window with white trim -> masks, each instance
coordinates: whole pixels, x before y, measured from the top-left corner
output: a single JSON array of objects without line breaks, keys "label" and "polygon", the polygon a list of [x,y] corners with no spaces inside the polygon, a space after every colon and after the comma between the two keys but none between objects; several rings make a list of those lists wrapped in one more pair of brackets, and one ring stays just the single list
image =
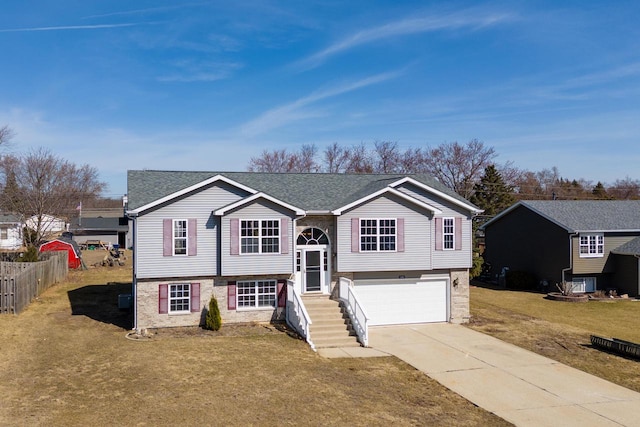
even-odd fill
[{"label": "window with white trim", "polygon": [[187,220],[173,220],[173,249],[174,255],[187,255]]},{"label": "window with white trim", "polygon": [[277,280],[257,280],[255,281],[240,281],[236,282],[237,309],[248,308],[272,308],[276,307],[277,297]]},{"label": "window with white trim", "polygon": [[0,227],[0,239],[5,240],[9,239],[8,238],[8,227]]},{"label": "window with white trim", "polygon": [[169,313],[181,313],[190,312],[190,308],[191,294],[190,284],[170,284],[169,287],[169,297],[168,295],[169,303]]},{"label": "window with white trim", "polygon": [[391,251],[396,251],[396,240],[397,234],[396,219],[360,219],[360,248],[361,252]]},{"label": "window with white trim", "polygon": [[240,220],[240,253],[244,254],[261,253],[280,253],[280,220]]},{"label": "window with white trim", "polygon": [[444,217],[442,223],[443,228],[442,232],[443,240],[443,250],[454,250],[455,248],[454,244],[455,240],[455,222],[453,217]]},{"label": "window with white trim", "polygon": [[586,257],[604,257],[604,235],[600,233],[596,233],[594,234],[581,234],[579,237],[579,255],[581,258]]}]

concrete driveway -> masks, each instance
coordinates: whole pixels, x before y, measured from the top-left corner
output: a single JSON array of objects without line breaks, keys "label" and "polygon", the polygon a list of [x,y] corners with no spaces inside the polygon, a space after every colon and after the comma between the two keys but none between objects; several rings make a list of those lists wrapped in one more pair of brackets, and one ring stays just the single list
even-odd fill
[{"label": "concrete driveway", "polygon": [[369,328],[369,345],[375,349],[398,357],[477,405],[518,426],[640,426],[640,394],[518,347],[459,325],[438,323],[428,324]]}]

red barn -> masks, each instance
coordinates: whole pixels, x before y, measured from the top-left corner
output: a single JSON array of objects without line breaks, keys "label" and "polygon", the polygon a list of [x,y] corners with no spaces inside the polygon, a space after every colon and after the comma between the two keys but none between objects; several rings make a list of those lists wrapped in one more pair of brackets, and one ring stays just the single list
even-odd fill
[{"label": "red barn", "polygon": [[61,238],[52,240],[43,244],[39,248],[39,252],[52,251],[68,251],[68,267],[74,269],[78,268],[82,265],[81,254],[80,249],[78,245],[75,241]]}]

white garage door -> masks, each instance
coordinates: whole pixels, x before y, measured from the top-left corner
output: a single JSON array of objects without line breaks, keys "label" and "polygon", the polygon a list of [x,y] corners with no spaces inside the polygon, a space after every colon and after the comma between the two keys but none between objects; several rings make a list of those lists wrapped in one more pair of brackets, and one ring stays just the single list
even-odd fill
[{"label": "white garage door", "polygon": [[443,322],[447,320],[447,292],[446,279],[415,282],[393,282],[376,280],[366,281],[355,281],[355,289],[358,299],[364,307],[369,317],[369,326],[414,323]]}]

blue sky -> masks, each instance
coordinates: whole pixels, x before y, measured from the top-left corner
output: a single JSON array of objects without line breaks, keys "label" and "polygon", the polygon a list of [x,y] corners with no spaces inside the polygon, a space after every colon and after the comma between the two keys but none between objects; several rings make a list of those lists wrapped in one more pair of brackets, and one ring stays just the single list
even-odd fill
[{"label": "blue sky", "polygon": [[380,1],[133,1],[6,0],[0,15],[0,125],[9,125],[16,133],[11,150],[18,152],[41,146],[70,161],[95,166],[109,186],[106,196],[118,197],[126,192],[126,169],[217,170],[245,170],[251,156],[257,156],[265,149],[296,148],[313,142],[321,149],[334,141],[346,146],[385,140],[396,141],[402,149],[477,138],[497,150],[499,162],[513,161],[516,167],[536,171],[557,166],[564,177],[611,183],[618,178],[640,179],[640,1],[530,1],[478,2]]}]

